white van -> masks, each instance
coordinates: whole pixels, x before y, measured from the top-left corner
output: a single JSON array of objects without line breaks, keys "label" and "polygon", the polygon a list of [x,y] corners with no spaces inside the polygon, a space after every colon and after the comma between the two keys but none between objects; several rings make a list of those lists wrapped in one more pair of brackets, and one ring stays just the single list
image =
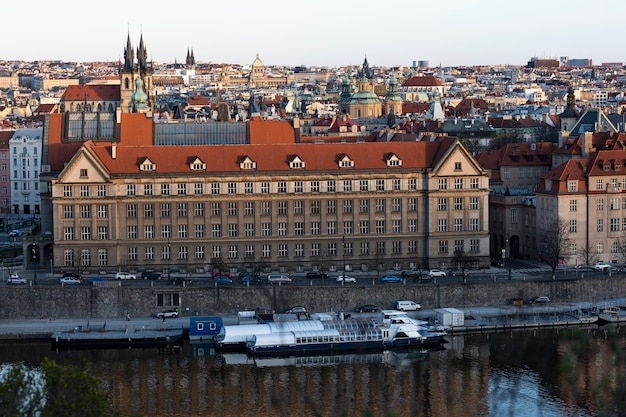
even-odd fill
[{"label": "white van", "polygon": [[285,283],[290,282],[293,280],[292,279],[285,275],[273,274],[269,274],[267,278],[269,283]]},{"label": "white van", "polygon": [[397,301],[396,309],[402,311],[417,311],[421,309],[421,305],[412,301],[408,300],[400,300],[402,301]]}]

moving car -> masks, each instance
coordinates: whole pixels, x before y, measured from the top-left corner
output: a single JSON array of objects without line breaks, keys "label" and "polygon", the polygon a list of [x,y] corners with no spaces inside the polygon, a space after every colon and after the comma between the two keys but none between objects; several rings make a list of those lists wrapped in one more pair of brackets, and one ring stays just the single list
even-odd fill
[{"label": "moving car", "polygon": [[540,296],[538,297],[533,298],[529,300],[528,299],[528,304],[534,304],[545,303],[549,303],[550,301],[549,297],[545,296]]},{"label": "moving car", "polygon": [[404,270],[406,271],[402,271],[401,276],[407,278],[418,278],[421,276],[421,272],[416,270]]},{"label": "moving car", "polygon": [[328,277],[328,275],[327,274],[320,271],[309,271],[308,273],[307,271],[306,278],[309,279],[327,279]]},{"label": "moving car", "polygon": [[403,281],[404,280],[400,277],[396,276],[383,276],[379,278],[379,281],[382,283],[402,283]]},{"label": "moving car", "polygon": [[136,279],[136,275],[125,272],[118,272],[117,274],[116,272],[115,279],[118,280],[123,280],[132,279],[132,280]]},{"label": "moving car", "polygon": [[18,237],[22,235],[22,232],[19,230],[13,230],[9,232],[9,237]]},{"label": "moving car", "polygon": [[64,277],[60,279],[60,283],[63,284],[70,284],[72,285],[81,283],[80,279],[72,277]]},{"label": "moving car", "polygon": [[93,276],[89,278],[88,279],[88,283],[92,283],[91,284],[98,282],[107,282],[107,280],[99,276]]},{"label": "moving car", "polygon": [[28,281],[24,278],[19,277],[19,275],[14,273],[10,275],[7,281],[7,284],[26,284],[27,282]]},{"label": "moving car", "polygon": [[157,313],[156,312],[156,317],[159,318],[176,318],[178,315],[178,311],[175,309],[169,309],[161,311]]},{"label": "moving car", "polygon": [[611,265],[608,264],[603,262],[598,262],[591,267],[595,270],[606,271],[611,268]]},{"label": "moving car", "polygon": [[356,308],[355,307],[355,312],[362,313],[381,312],[381,308],[375,305],[364,305]]},{"label": "moving car", "polygon": [[242,284],[260,284],[260,279],[259,275],[251,272],[241,272],[239,275]]},{"label": "moving car", "polygon": [[340,282],[348,283],[353,282],[351,283],[356,283],[356,279],[353,277],[352,277],[345,275],[339,275],[336,277],[336,281],[342,283]]},{"label": "moving car", "polygon": [[446,272],[442,271],[438,269],[431,269],[428,274],[431,278],[438,277],[445,277],[447,276]]},{"label": "moving car", "polygon": [[307,312],[306,308],[302,306],[295,306],[290,309],[286,311],[286,314],[298,314],[298,315],[302,314],[306,314]]}]

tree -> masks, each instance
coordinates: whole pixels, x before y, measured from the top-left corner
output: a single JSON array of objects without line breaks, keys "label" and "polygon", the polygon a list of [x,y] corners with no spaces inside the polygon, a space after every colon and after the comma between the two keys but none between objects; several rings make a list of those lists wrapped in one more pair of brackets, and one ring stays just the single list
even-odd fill
[{"label": "tree", "polygon": [[567,255],[571,243],[571,239],[569,233],[569,227],[566,221],[560,217],[555,220],[548,223],[543,231],[543,241],[544,245],[543,250],[543,257],[547,264],[551,267],[553,281],[555,278],[555,272],[557,267],[564,259]]},{"label": "tree", "polygon": [[463,274],[466,270],[471,268],[474,259],[465,252],[461,250],[455,250],[454,252],[453,259],[454,265],[462,270]]},{"label": "tree", "polygon": [[223,257],[216,257],[211,259],[211,265],[213,269],[213,273],[217,271],[221,276],[223,272],[224,272],[227,267],[227,266],[222,258]]},{"label": "tree", "polygon": [[46,403],[45,394],[46,379],[40,369],[30,369],[20,363],[16,364],[5,364],[0,367],[0,415],[7,417],[28,417],[40,415]]},{"label": "tree", "polygon": [[584,265],[590,265],[596,262],[596,254],[586,246],[582,246],[579,251],[580,254]]}]

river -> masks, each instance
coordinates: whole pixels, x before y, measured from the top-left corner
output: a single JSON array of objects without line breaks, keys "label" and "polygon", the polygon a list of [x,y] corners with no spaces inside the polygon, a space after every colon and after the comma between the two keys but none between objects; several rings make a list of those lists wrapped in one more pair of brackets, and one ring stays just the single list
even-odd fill
[{"label": "river", "polygon": [[623,328],[589,329],[551,329],[449,336],[442,349],[426,351],[414,350],[375,354],[262,359],[254,360],[242,354],[213,355],[209,346],[186,343],[176,347],[55,351],[46,343],[4,343],[0,345],[0,362],[22,362],[35,367],[46,356],[63,365],[82,366],[100,379],[115,408],[126,415],[143,416],[223,416],[227,417],[262,416],[363,416],[494,417],[513,416],[544,417],[561,416],[574,417],[626,415],[625,384],[626,350]]}]

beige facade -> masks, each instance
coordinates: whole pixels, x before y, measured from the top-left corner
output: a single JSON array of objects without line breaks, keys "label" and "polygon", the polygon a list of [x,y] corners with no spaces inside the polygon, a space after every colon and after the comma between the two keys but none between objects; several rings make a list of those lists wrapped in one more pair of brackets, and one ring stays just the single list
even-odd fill
[{"label": "beige facade", "polygon": [[[193,147],[177,147],[168,157],[177,159],[177,154],[189,161],[189,172],[161,170],[167,161],[153,157],[129,158],[140,164],[120,171],[114,154],[91,142],[83,146],[52,184],[52,200],[54,223],[54,266],[87,270],[117,269],[132,270],[187,271],[210,270],[220,260],[232,271],[251,269],[292,272],[316,269],[328,271],[349,270],[369,271],[417,267],[452,268],[454,251],[460,249],[472,257],[476,266],[486,265],[489,253],[488,208],[488,178],[461,144],[449,138],[442,144],[408,143],[384,146],[392,150],[397,146],[404,152],[417,153],[440,145],[448,148],[436,158],[434,166],[410,166],[395,153],[384,154],[383,169],[359,168],[361,159],[350,160],[350,147],[333,169],[301,169],[314,158],[323,159],[330,145],[291,145],[281,160],[289,160],[290,169],[261,170],[264,160],[241,159],[238,170],[214,171],[201,158],[191,159],[183,154],[197,152]],[[374,158],[382,144],[353,144],[366,156]],[[146,148],[120,149],[115,152],[147,154]],[[267,145],[273,153],[283,151],[279,145]],[[293,158],[293,148],[299,151]]]}]

